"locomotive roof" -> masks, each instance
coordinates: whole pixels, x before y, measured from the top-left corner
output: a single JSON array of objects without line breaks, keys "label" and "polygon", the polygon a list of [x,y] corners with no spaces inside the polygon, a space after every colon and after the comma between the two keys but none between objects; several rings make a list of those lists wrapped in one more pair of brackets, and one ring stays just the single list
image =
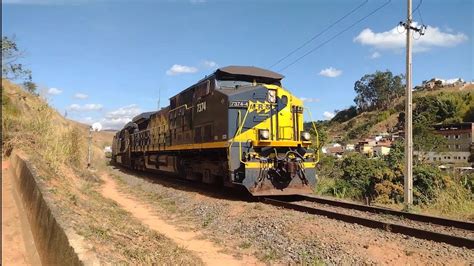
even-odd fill
[{"label": "locomotive roof", "polygon": [[284,76],[278,73],[268,70],[265,69],[252,66],[228,66],[221,68],[217,69],[215,73],[217,77],[222,76],[228,74],[232,75],[245,76],[260,77],[278,80],[280,80],[284,78]]},{"label": "locomotive roof", "polygon": [[175,95],[170,98],[170,99],[174,98],[183,93],[191,89],[197,85],[203,82],[212,78],[219,80],[256,80],[263,83],[268,83],[272,84],[275,83],[280,84],[281,79],[285,77],[278,73],[272,71],[257,67],[251,66],[226,66],[218,69],[210,75],[205,77],[186,89]]},{"label": "locomotive roof", "polygon": [[132,122],[136,123],[142,122],[139,120],[148,120],[152,114],[156,113],[156,111],[151,111],[153,112],[148,112],[142,113],[136,116],[132,119]]}]

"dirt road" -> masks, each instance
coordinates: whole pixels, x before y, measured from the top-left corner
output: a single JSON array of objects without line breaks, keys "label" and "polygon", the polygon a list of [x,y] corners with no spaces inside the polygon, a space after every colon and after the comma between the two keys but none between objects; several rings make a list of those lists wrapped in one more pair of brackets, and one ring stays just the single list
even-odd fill
[{"label": "dirt road", "polygon": [[10,166],[8,161],[2,161],[2,245],[2,265],[41,265],[40,259],[35,246],[33,238],[23,205],[17,190],[15,189],[13,176],[9,168]]},{"label": "dirt road", "polygon": [[129,195],[125,195],[118,190],[114,180],[107,175],[102,175],[102,178],[105,182],[102,192],[104,196],[115,201],[124,209],[132,214],[132,215],[150,228],[169,238],[184,248],[195,253],[207,265],[224,265],[228,266],[233,265],[256,265],[260,263],[253,257],[246,256],[241,259],[237,259],[230,255],[222,253],[219,248],[214,243],[202,239],[202,235],[196,232],[186,231],[181,231],[175,226],[168,223],[155,214],[146,204],[140,202]]}]

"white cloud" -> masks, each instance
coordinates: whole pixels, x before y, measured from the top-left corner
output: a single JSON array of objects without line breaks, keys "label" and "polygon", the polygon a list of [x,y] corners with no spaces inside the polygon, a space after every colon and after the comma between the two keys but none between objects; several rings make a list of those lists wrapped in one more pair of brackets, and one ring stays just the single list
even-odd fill
[{"label": "white cloud", "polygon": [[62,90],[61,89],[53,88],[49,88],[47,92],[47,94],[53,95],[57,95],[62,93]]},{"label": "white cloud", "polygon": [[187,66],[176,64],[174,64],[170,69],[166,71],[166,74],[171,76],[175,75],[193,73],[195,73],[199,70],[195,67]]},{"label": "white cloud", "polygon": [[100,110],[104,107],[100,104],[87,104],[83,105],[75,104],[71,104],[68,108],[68,110],[76,112],[81,112],[98,111]]},{"label": "white cloud", "polygon": [[212,68],[216,68],[218,65],[216,62],[212,61],[205,60],[203,63],[205,67]]},{"label": "white cloud", "polygon": [[[406,34],[400,33],[399,27],[395,27],[388,31],[376,33],[371,28],[367,28],[362,31],[352,40],[363,45],[371,46],[377,49],[382,50],[402,51],[404,49],[406,40]],[[453,47],[467,40],[468,36],[461,32],[455,33],[444,32],[437,27],[428,26],[426,30],[425,35],[421,36],[417,39],[413,38],[413,52],[422,52],[427,51],[434,47]],[[414,21],[413,26],[417,27],[419,25]],[[413,34],[418,37],[417,33]]]},{"label": "white cloud", "polygon": [[327,120],[332,119],[335,115],[335,113],[327,111],[326,110],[323,114],[323,117]]},{"label": "white cloud", "polygon": [[104,117],[101,121],[102,125],[107,129],[118,129],[122,127],[127,123],[131,121],[135,116],[141,113],[141,111],[139,107],[135,104],[131,104],[131,105],[121,107],[115,110],[106,113]]},{"label": "white cloud", "polygon": [[76,93],[74,96],[74,98],[79,99],[87,99],[88,97],[88,95],[83,93]]},{"label": "white cloud", "polygon": [[302,97],[300,98],[303,102],[307,103],[311,103],[318,102],[321,100],[317,98],[310,98]]},{"label": "white cloud", "polygon": [[340,76],[342,74],[342,70],[339,70],[332,67],[331,67],[324,69],[319,72],[319,75],[332,78]]},{"label": "white cloud", "polygon": [[380,57],[382,55],[378,52],[377,51],[373,52],[370,56],[371,59],[375,59]]},{"label": "white cloud", "polygon": [[140,113],[140,110],[136,104],[132,104],[127,106],[126,106],[118,108],[118,109],[108,112],[105,116],[107,118],[113,119],[118,118],[132,118]]},{"label": "white cloud", "polygon": [[[91,125],[94,123],[100,123],[103,127],[103,129],[115,129],[117,130],[122,128],[125,124],[129,122],[137,115],[141,113],[140,108],[134,104],[124,106],[114,110],[105,113],[104,117],[94,117],[86,116],[79,119],[80,122]],[[76,105],[76,107],[80,105]]]}]

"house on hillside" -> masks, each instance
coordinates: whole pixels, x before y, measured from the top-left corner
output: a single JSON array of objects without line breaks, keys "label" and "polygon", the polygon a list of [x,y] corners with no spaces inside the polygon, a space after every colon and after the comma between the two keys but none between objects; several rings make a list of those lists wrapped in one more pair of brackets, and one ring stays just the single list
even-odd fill
[{"label": "house on hillside", "polygon": [[437,86],[441,86],[442,84],[442,83],[439,79],[433,78],[427,81],[426,80],[422,82],[422,87],[427,90],[431,90],[435,88]]},{"label": "house on hillside", "polygon": [[358,152],[362,154],[364,154],[370,157],[372,157],[373,153],[373,148],[376,144],[376,140],[374,139],[365,139],[361,140],[356,144],[355,149]]},{"label": "house on hillside", "polygon": [[447,87],[461,86],[465,84],[466,83],[462,78],[458,78],[448,79],[446,80],[437,78],[433,78],[427,81],[426,80],[422,82],[422,86],[421,87],[427,90],[433,90],[438,88]]},{"label": "house on hillside", "polygon": [[342,146],[337,146],[333,147],[330,147],[326,149],[326,154],[329,155],[339,158],[341,158],[344,153],[344,150]]},{"label": "house on hillside", "polygon": [[445,138],[447,143],[444,152],[428,152],[426,153],[416,152],[420,159],[425,159],[431,162],[439,162],[445,164],[467,164],[471,155],[474,154],[474,123],[470,122],[463,122],[465,123],[442,124],[433,126],[436,133],[441,135]]},{"label": "house on hillside", "polygon": [[387,139],[383,139],[379,141],[378,140],[375,146],[373,148],[373,155],[378,157],[385,156],[389,154],[391,149],[392,141],[391,141]]},{"label": "house on hillside", "polygon": [[346,146],[345,144],[344,150],[347,152],[354,151],[355,149],[355,144],[347,144]]}]

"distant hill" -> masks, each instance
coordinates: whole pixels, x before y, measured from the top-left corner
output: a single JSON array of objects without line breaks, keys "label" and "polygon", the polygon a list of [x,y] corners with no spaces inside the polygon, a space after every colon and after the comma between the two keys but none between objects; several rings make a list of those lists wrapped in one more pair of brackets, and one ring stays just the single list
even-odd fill
[{"label": "distant hill", "polygon": [[[331,120],[322,124],[323,129],[326,130],[328,141],[341,141],[350,143],[354,142],[358,139],[370,136],[377,133],[394,131],[398,128],[403,129],[404,110],[405,106],[403,96],[390,103],[389,108],[365,112],[358,112],[356,108],[352,107],[338,112]],[[413,92],[414,112],[414,116],[418,113],[425,115],[432,115],[432,121],[436,123],[451,122],[473,122],[474,118],[474,84],[464,84],[466,85],[445,88],[436,90],[422,90]]]}]

